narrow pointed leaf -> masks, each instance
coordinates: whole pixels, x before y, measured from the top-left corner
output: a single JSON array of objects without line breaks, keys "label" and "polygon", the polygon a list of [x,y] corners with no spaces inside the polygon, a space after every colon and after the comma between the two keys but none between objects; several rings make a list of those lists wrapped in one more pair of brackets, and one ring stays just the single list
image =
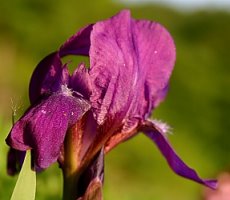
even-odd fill
[{"label": "narrow pointed leaf", "polygon": [[22,168],[15,186],[13,193],[11,197],[11,200],[18,200],[19,198],[25,200],[33,200],[35,199],[36,185],[36,172],[31,169],[31,154],[29,150],[28,152],[27,150],[26,155]]}]

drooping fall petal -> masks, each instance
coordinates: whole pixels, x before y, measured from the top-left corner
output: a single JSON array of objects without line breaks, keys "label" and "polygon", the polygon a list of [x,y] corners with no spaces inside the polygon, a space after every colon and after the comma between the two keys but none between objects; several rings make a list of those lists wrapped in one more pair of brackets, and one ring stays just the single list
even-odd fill
[{"label": "drooping fall petal", "polygon": [[24,151],[28,149],[32,149],[34,153],[35,166],[42,169],[46,168],[51,164],[56,161],[59,155],[61,146],[63,143],[67,129],[70,126],[74,124],[77,120],[81,118],[84,113],[90,108],[90,105],[84,100],[80,98],[74,97],[69,93],[68,88],[63,89],[62,93],[55,93],[47,98],[48,99],[43,100],[37,105],[28,110],[26,114],[15,124],[10,133],[7,139],[7,143],[12,147],[18,150]]},{"label": "drooping fall petal", "polygon": [[199,177],[195,170],[187,166],[179,157],[173,149],[166,138],[163,132],[150,121],[146,121],[141,129],[145,134],[147,136],[155,143],[162,154],[164,156],[170,167],[175,173],[183,177],[187,178],[207,186],[213,189],[217,188],[217,184],[215,180],[204,180]]}]

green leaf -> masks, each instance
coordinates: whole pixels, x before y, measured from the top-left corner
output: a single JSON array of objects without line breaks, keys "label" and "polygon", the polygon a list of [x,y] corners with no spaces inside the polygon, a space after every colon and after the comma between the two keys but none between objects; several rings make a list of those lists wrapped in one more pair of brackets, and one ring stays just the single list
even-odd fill
[{"label": "green leaf", "polygon": [[24,162],[21,170],[16,184],[12,195],[11,198],[11,200],[16,200],[20,199],[25,200],[33,200],[35,199],[36,185],[36,172],[31,169],[31,152],[27,150]]}]

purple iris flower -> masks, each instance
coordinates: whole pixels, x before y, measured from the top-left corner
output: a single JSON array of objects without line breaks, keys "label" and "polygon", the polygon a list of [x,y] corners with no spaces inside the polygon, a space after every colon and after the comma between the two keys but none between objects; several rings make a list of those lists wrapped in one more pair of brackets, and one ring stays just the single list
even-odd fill
[{"label": "purple iris flower", "polygon": [[[44,58],[37,66],[32,76],[29,89],[29,94],[31,105],[24,115],[16,122],[6,140],[8,145],[15,151],[22,152],[32,148],[34,166],[36,170],[45,169],[53,163],[58,161],[68,180],[70,172],[79,172],[81,176],[79,180],[83,182],[81,192],[76,196],[80,199],[88,199],[82,195],[90,189],[96,191],[103,182],[103,156],[118,144],[141,132],[151,139],[157,146],[174,172],[179,175],[213,188],[217,187],[215,181],[201,179],[194,170],[190,168],[182,161],[171,147],[167,138],[167,125],[148,119],[152,111],[164,98],[167,92],[169,79],[175,62],[175,48],[173,40],[167,30],[158,23],[145,20],[137,20],[130,18],[130,11],[122,11],[118,14],[107,20],[90,25],[82,29],[63,44],[58,50]],[[62,63],[61,58],[69,55],[80,55],[89,56],[90,68],[81,63],[71,76],[67,68],[68,63]],[[10,172],[15,170],[16,160],[9,165]],[[9,158],[15,156],[9,154]]]}]

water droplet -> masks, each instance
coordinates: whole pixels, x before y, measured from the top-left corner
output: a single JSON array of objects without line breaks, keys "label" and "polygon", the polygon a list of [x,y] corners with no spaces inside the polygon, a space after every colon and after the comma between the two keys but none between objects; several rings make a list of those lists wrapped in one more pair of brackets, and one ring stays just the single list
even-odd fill
[{"label": "water droplet", "polygon": [[71,112],[72,117],[74,114],[74,112]]},{"label": "water droplet", "polygon": [[155,49],[154,54],[157,54],[159,52],[156,50]]}]

